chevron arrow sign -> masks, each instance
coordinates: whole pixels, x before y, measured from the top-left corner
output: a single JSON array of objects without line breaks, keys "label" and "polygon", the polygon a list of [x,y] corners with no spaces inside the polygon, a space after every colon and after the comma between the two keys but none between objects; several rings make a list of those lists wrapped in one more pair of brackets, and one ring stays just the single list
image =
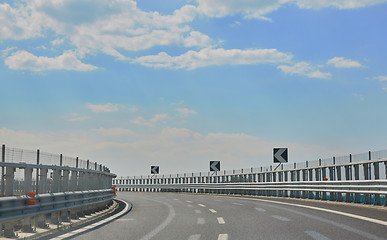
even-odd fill
[{"label": "chevron arrow sign", "polygon": [[220,171],[220,161],[210,161],[210,171]]},{"label": "chevron arrow sign", "polygon": [[273,152],[274,163],[287,163],[288,161],[288,148],[275,148],[274,147]]},{"label": "chevron arrow sign", "polygon": [[151,166],[151,174],[159,174],[159,166]]}]

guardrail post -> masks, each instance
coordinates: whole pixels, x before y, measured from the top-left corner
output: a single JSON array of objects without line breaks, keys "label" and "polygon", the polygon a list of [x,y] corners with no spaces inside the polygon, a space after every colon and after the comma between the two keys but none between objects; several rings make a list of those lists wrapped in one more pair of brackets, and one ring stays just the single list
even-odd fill
[{"label": "guardrail post", "polygon": [[[364,179],[366,180],[370,180],[371,177],[369,173],[370,169],[370,164],[366,163],[362,165],[364,166],[363,167]],[[369,204],[371,203],[370,194],[364,194],[364,202],[365,204]]]},{"label": "guardrail post", "polygon": [[[342,180],[341,175],[341,166],[336,166],[336,170],[337,180],[340,181]],[[343,201],[343,198],[342,193],[338,192],[340,193],[336,193],[337,197],[338,202],[339,201]]]},{"label": "guardrail post", "polygon": [[[36,172],[36,184],[35,188],[36,190],[36,194],[40,193],[39,190],[39,170],[37,167]],[[40,159],[40,151],[41,150],[37,149],[37,153],[36,164],[39,165]]]},{"label": "guardrail post", "polygon": [[[354,174],[355,180],[359,180],[360,176],[360,170],[359,172],[360,165],[358,164],[356,164],[352,167],[354,167]],[[355,195],[355,197],[354,202],[356,203],[360,203],[360,194],[358,193],[353,194]]]},{"label": "guardrail post", "polygon": [[[321,167],[322,174],[322,178],[325,182],[325,179],[327,179],[327,169],[328,168],[324,167],[322,169]],[[327,192],[325,191],[323,192],[322,193],[322,200],[327,200]]]},{"label": "guardrail post", "polygon": [[61,176],[61,170],[57,169],[54,169],[52,174],[53,180],[51,192],[54,193],[55,193],[59,192],[60,188]]},{"label": "guardrail post", "polygon": [[46,188],[47,182],[47,177],[48,169],[41,168],[36,170],[40,170],[39,181],[39,193],[46,193],[47,191],[47,186]]},{"label": "guardrail post", "polygon": [[[379,180],[380,179],[379,172],[379,162],[374,162],[374,174],[375,180]],[[375,194],[374,203],[376,205],[380,205],[380,196],[379,194]]]},{"label": "guardrail post", "polygon": [[16,168],[7,166],[6,169],[5,179],[6,187],[5,192],[5,196],[13,196],[13,191],[14,179],[14,175],[15,169]]},{"label": "guardrail post", "polygon": [[78,171],[72,170],[71,172],[70,185],[70,189],[68,190],[72,191],[76,191],[78,188]]},{"label": "guardrail post", "polygon": [[65,192],[69,191],[69,177],[70,171],[68,170],[63,170],[62,182],[60,191]]},{"label": "guardrail post", "polygon": [[[4,166],[2,166],[1,179],[1,196],[4,196],[5,194],[5,186],[4,171]],[[5,146],[3,143],[2,148],[2,162],[5,162]]]},{"label": "guardrail post", "polygon": [[27,194],[32,191],[32,175],[33,169],[29,167],[28,167],[24,169],[24,193]]},{"label": "guardrail post", "polygon": [[[345,168],[345,178],[347,181],[352,180],[352,177],[350,173],[351,173],[351,167],[353,166],[349,165],[346,165]],[[346,198],[345,201],[348,202],[352,202],[351,193],[347,193],[345,194]],[[352,159],[351,153],[350,156],[350,163]]]}]

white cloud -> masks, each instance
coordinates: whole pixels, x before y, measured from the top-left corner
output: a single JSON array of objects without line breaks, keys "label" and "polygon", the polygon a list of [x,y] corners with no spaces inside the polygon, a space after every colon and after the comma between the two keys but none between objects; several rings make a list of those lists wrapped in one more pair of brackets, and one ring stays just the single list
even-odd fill
[{"label": "white cloud", "polygon": [[86,104],[87,108],[96,113],[109,112],[117,112],[119,110],[118,105],[119,104],[105,103],[107,104],[98,105],[90,104]]},{"label": "white cloud", "polygon": [[176,110],[181,117],[187,117],[192,115],[196,115],[197,113],[196,111],[186,108],[177,108]]},{"label": "white cloud", "polygon": [[111,128],[107,129],[103,128],[98,128],[100,129],[93,129],[101,135],[103,136],[114,137],[125,135],[129,135],[130,136],[134,135],[133,131],[129,130],[131,129],[119,128]]},{"label": "white cloud", "polygon": [[335,66],[337,68],[356,68],[363,67],[359,62],[348,59],[346,59],[342,57],[335,57],[327,61],[327,64],[331,64]]},{"label": "white cloud", "polygon": [[151,122],[147,121],[141,116],[140,116],[135,119],[131,121],[133,123],[137,125],[142,126],[153,127],[153,124]]},{"label": "white cloud", "polygon": [[51,42],[52,45],[55,46],[63,44],[65,41],[65,39],[63,38],[58,38],[60,39],[56,39],[52,41]]},{"label": "white cloud", "polygon": [[154,126],[156,123],[169,118],[168,114],[162,113],[158,114],[155,114],[150,120],[146,120],[141,116],[140,116],[133,120],[131,122],[137,125],[141,126],[154,127]]},{"label": "white cloud", "polygon": [[246,18],[255,18],[265,20],[271,20],[264,16],[277,10],[281,7],[287,5],[296,5],[300,8],[305,9],[314,9],[329,8],[329,7],[341,9],[350,9],[370,6],[386,2],[386,0],[339,0],[341,1],[333,0],[273,0],[269,1],[235,0],[197,0],[198,4],[198,9],[201,13],[210,17],[224,17],[229,15],[242,14]]},{"label": "white cloud", "polygon": [[276,68],[280,69],[283,72],[287,74],[293,75],[295,74],[309,77],[310,78],[315,78],[326,79],[331,77],[331,75],[328,71],[328,73],[324,73],[316,69],[306,62],[299,62],[293,65],[281,65]]},{"label": "white cloud", "polygon": [[42,56],[38,57],[26,51],[22,50],[16,52],[9,56],[5,59],[5,63],[10,69],[19,70],[27,70],[39,72],[43,71],[56,70],[86,71],[90,71],[98,69],[97,67],[92,65],[83,63],[77,58],[76,54],[72,51],[66,51],[61,55],[53,58]]},{"label": "white cloud", "polygon": [[151,120],[152,123],[155,123],[163,120],[168,119],[168,114],[162,113],[158,114],[156,114]]},{"label": "white cloud", "polygon": [[373,78],[381,82],[387,81],[387,76],[379,75],[381,76],[377,76]]},{"label": "white cloud", "polygon": [[301,8],[310,9],[316,9],[327,8],[332,7],[340,9],[349,9],[365,7],[379,4],[387,1],[385,0],[339,0],[341,1],[333,0],[298,0],[296,1],[297,5]]},{"label": "white cloud", "polygon": [[157,68],[185,69],[192,70],[197,68],[215,65],[217,66],[228,65],[240,65],[244,64],[251,65],[273,63],[280,63],[289,62],[292,58],[292,54],[282,53],[275,49],[249,49],[245,50],[235,49],[216,49],[206,48],[199,51],[189,51],[179,56],[171,56],[164,52],[162,52],[157,55],[138,57],[132,61],[142,65]]}]

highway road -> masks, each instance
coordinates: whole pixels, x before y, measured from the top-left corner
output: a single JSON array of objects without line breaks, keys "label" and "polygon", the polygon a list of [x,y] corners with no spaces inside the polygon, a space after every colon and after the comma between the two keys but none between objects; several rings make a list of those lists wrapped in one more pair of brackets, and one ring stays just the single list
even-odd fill
[{"label": "highway road", "polygon": [[73,239],[83,240],[88,239],[92,240],[101,239],[122,239],[145,240],[153,239],[162,240],[193,240],[206,239],[211,240],[240,239],[314,239],[318,240],[341,239],[353,240],[358,239],[387,239],[387,207],[380,207],[308,200],[263,197],[225,196],[198,194],[119,192],[116,198],[132,203],[133,207],[131,212],[101,227],[77,236]]}]

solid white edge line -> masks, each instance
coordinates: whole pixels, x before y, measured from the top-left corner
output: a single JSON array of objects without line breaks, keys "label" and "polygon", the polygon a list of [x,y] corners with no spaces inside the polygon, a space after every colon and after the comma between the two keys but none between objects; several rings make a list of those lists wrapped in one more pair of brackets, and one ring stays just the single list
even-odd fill
[{"label": "solid white edge line", "polygon": [[[327,209],[311,206],[297,204],[281,202],[269,200],[261,199],[248,198],[238,197],[234,197],[241,199],[258,201],[274,203],[285,205],[311,209],[336,214],[354,218],[357,219],[366,221],[382,225],[387,226],[387,221],[380,220],[362,216],[344,212],[342,212],[335,210]],[[235,198],[233,197],[227,197],[230,198]]]},{"label": "solid white edge line", "polygon": [[[70,237],[81,233],[97,227],[110,221],[106,221],[106,219],[103,219],[103,220],[76,230],[66,233],[65,233],[54,238],[51,239],[55,240],[58,240]],[[108,218],[112,220],[117,218],[121,216],[127,212],[128,211],[131,204],[130,204],[123,200],[117,199],[119,200],[126,204],[125,208],[120,212]]]}]

